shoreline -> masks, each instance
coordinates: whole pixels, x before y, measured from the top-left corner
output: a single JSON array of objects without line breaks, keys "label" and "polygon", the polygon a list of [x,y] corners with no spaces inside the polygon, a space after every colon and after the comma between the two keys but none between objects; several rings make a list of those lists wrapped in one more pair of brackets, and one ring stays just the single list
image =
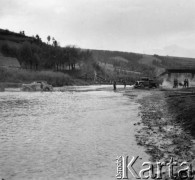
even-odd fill
[{"label": "shoreline", "polygon": [[[180,109],[185,108],[186,104],[179,99],[175,100],[168,98],[173,92],[172,90],[170,91],[150,91],[147,95],[140,98],[136,101],[140,104],[140,113],[141,119],[141,123],[135,125],[140,125],[140,129],[136,132],[136,138],[137,144],[146,148],[146,153],[150,155],[150,162],[158,162],[156,161],[164,162],[170,162],[171,157],[179,163],[186,161],[191,164],[195,166],[195,160],[194,162],[195,154],[195,142],[191,132],[190,131],[188,126],[185,126],[185,122],[178,121],[178,117],[183,113],[184,115],[184,111],[178,112],[178,108],[177,105],[179,101]],[[189,104],[195,103],[195,99],[191,102]]]},{"label": "shoreline", "polygon": [[[88,82],[78,79],[73,79],[76,81],[73,83],[68,84],[61,86],[54,86],[52,87],[57,87],[72,86],[83,86],[98,85],[96,86],[103,85],[111,85],[113,84],[98,83],[94,83]],[[32,83],[30,82],[17,83],[9,82],[0,82],[0,88],[20,88],[23,83]]]}]

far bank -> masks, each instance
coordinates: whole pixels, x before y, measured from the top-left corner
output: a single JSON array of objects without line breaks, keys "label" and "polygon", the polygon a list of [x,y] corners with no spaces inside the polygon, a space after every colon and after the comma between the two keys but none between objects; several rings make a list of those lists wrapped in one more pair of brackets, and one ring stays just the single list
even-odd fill
[{"label": "far bank", "polygon": [[30,83],[34,81],[46,81],[50,84],[55,87],[59,87],[69,85],[89,85],[93,83],[89,81],[85,81],[84,79],[79,79],[71,75],[60,72],[56,72],[47,70],[37,71],[33,71],[21,69],[14,69],[2,68],[1,66],[0,71],[0,87],[3,88],[7,88],[12,87],[10,88],[15,88],[22,87],[20,86],[24,83]]}]

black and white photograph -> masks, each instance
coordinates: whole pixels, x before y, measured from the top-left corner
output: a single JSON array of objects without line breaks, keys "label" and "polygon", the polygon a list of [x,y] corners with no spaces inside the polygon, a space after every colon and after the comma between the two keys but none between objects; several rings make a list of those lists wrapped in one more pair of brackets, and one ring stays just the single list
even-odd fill
[{"label": "black and white photograph", "polygon": [[177,180],[195,180],[195,0],[32,0],[0,0],[0,180],[115,180],[119,179],[140,180],[148,179]]}]

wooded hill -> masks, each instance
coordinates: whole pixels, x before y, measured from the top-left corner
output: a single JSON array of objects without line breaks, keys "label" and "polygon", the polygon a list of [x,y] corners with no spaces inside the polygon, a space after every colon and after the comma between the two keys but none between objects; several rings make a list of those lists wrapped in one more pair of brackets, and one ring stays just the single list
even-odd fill
[{"label": "wooded hill", "polygon": [[60,47],[58,41],[48,35],[48,42],[46,43],[42,41],[38,34],[32,37],[26,36],[24,31],[17,33],[6,30],[0,29],[0,50],[1,54],[5,57],[10,57],[18,59],[20,66],[25,69],[32,69],[37,70],[44,69],[58,71],[71,71],[73,75],[78,70],[84,73],[92,73],[96,71],[102,75],[114,77],[119,76],[125,77],[132,76],[136,76],[140,74],[139,76],[155,76],[166,68],[190,68],[195,67],[195,58],[184,58],[167,56],[151,55],[117,51],[95,50],[81,49],[75,46]]}]

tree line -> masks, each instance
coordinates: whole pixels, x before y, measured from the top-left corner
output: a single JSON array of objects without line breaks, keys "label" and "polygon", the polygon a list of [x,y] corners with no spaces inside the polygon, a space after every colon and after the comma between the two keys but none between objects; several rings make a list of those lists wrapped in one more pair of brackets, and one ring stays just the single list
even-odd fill
[{"label": "tree line", "polygon": [[36,36],[37,41],[34,43],[26,41],[17,47],[18,46],[11,46],[7,43],[6,42],[1,45],[1,52],[6,56],[12,57],[16,57],[18,60],[22,68],[31,69],[37,70],[42,68],[60,70],[64,70],[68,67],[69,70],[75,70],[76,66],[76,64],[81,64],[82,62],[86,63],[93,58],[92,57],[92,53],[88,50],[81,50],[81,49],[74,46],[69,46],[63,47],[63,48],[59,46],[57,41],[53,38],[52,40],[53,42],[50,46],[49,41],[51,40],[49,36],[48,37],[48,42],[47,44],[43,43],[42,42],[39,36]]}]

